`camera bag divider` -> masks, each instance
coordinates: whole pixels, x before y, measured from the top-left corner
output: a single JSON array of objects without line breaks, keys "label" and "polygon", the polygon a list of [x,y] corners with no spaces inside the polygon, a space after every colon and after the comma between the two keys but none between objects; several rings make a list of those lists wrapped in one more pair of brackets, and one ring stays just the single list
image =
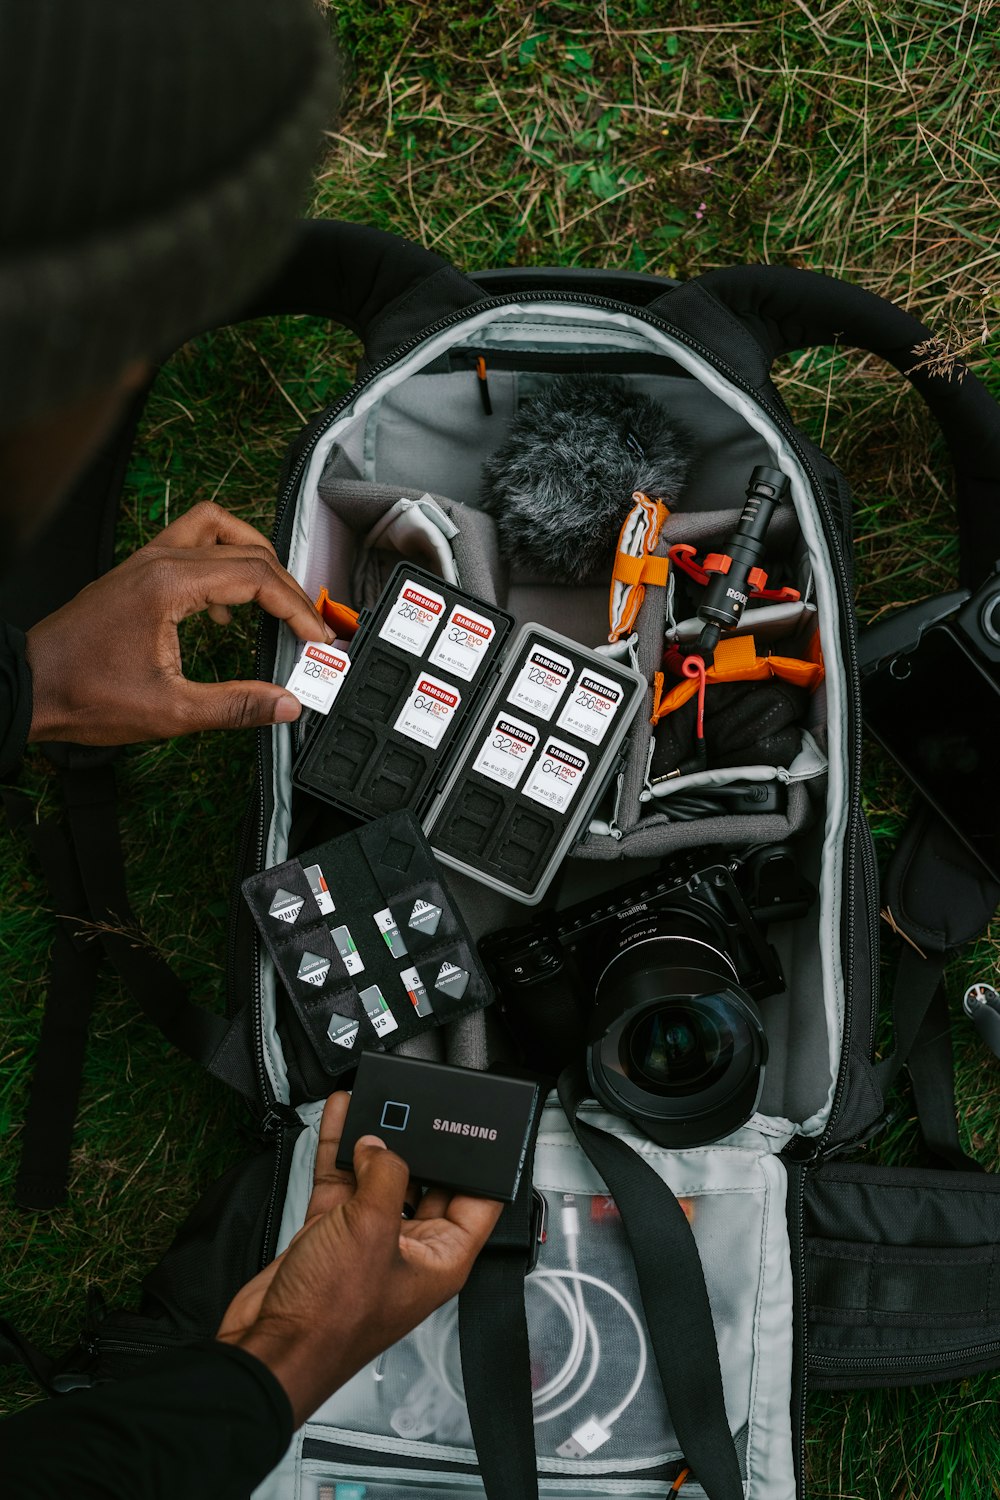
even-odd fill
[{"label": "camera bag divider", "polygon": [[[939,1045],[940,955],[987,922],[998,893],[962,846],[947,849],[938,819],[922,817],[889,881],[894,919],[941,933],[901,970],[894,1059],[874,1064],[880,883],[860,799],[861,718],[847,482],[794,426],[769,376],[772,360],[791,349],[838,341],[873,350],[907,374],[939,419],[955,460],[964,582],[975,584],[1000,552],[1000,411],[972,375],[951,381],[919,367],[913,348],[929,335],[910,315],[854,287],[811,273],[762,266],[713,272],[681,286],[634,274],[573,270],[498,270],[464,276],[415,245],[358,226],[310,223],[277,285],[251,311],[309,311],[362,332],[366,355],[353,390],[305,430],[285,461],[274,544],[304,588],[367,609],[401,557],[427,568],[430,556],[479,597],[592,645],[606,634],[607,582],[571,586],[508,575],[493,519],[476,507],[481,462],[500,445],[519,404],[568,367],[615,374],[668,407],[693,435],[695,463],[658,555],[677,541],[709,546],[728,533],[752,465],[779,467],[792,484],[782,547],[802,599],[793,628],[820,640],[825,673],[793,764],[682,775],[648,814],[648,723],[634,739],[615,790],[564,867],[560,905],[628,881],[642,859],[792,840],[816,898],[807,915],[771,927],[786,987],[760,1003],[770,1052],[757,1111],[724,1140],[675,1151],[593,1101],[577,1058],[546,1105],[534,1150],[533,1184],[506,1213],[463,1294],[333,1396],[301,1430],[257,1500],[326,1500],[363,1491],[369,1498],[536,1495],[562,1500],[614,1493],[649,1500],[668,1493],[781,1500],[803,1493],[805,1381],[841,1386],[915,1381],[1000,1365],[1000,1332],[991,1279],[997,1243],[996,1182],[954,1157],[951,1170],[881,1169],[838,1159],[883,1123],[883,1089],[906,1062],[932,1139],[949,1147],[950,1062]],[[215,1187],[148,1281],[138,1313],[94,1311],[80,1348],[40,1369],[51,1390],[128,1374],[159,1348],[213,1331],[232,1292],[290,1241],[306,1209],[322,1101],[333,1085],[280,987],[240,898],[231,908],[229,1030],[203,1047],[202,1061],[255,1097],[266,1150]],[[259,779],[247,817],[236,884],[346,830],[349,818],[292,788],[302,724],[260,732]],[[669,798],[733,779],[778,780],[790,790],[785,811],[684,822],[669,818]],[[482,1069],[503,1062],[505,1042],[491,1010],[477,1011],[416,1041],[423,1055]],[[475,937],[525,919],[503,896],[456,874],[448,883]],[[668,624],[666,590],[647,587],[628,658],[651,680]],[[297,643],[267,617],[261,622],[259,673],[286,682]],[[972,892],[974,914],[962,928],[956,914]],[[479,360],[488,370],[489,402],[481,399]]]}]

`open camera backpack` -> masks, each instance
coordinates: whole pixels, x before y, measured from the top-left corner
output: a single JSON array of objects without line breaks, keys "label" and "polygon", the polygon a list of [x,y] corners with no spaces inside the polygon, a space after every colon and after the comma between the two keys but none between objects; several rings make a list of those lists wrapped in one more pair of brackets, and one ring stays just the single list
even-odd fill
[{"label": "open camera backpack", "polygon": [[[975,377],[945,378],[920,367],[913,349],[930,335],[910,314],[853,286],[815,274],[768,265],[717,270],[683,284],[647,275],[576,269],[495,270],[467,275],[402,239],[356,225],[309,222],[279,280],[245,316],[294,311],[332,319],[361,334],[366,352],[353,389],[305,428],[284,464],[273,537],[279,555],[308,592],[367,608],[401,557],[438,571],[447,557],[462,588],[594,646],[606,637],[607,580],[572,587],[508,575],[491,518],[477,509],[481,462],[499,446],[518,407],[557,373],[613,374],[664,404],[693,434],[696,460],[660,543],[712,548],[732,531],[753,465],[778,467],[790,480],[794,519],[780,544],[803,601],[788,629],[805,645],[818,632],[826,672],[792,766],[737,768],[728,775],[785,784],[784,810],[677,822],[646,796],[650,713],[640,714],[609,805],[565,864],[560,903],[614,887],[678,848],[718,851],[788,842],[817,896],[806,916],[770,927],[787,988],[762,1004],[770,1052],[758,1112],[735,1134],[708,1146],[669,1152],[587,1098],[579,1077],[566,1075],[543,1109],[530,1170],[461,1296],[335,1394],[298,1433],[257,1500],[371,1500],[609,1496],[784,1500],[803,1493],[805,1389],[915,1384],[1000,1366],[1000,1306],[991,1286],[1000,1242],[1000,1185],[959,1151],[942,969],[950,952],[985,928],[1000,893],[938,819],[923,811],[911,822],[882,893],[860,795],[862,735],[848,484],[831,462],[795,427],[769,375],[787,351],[836,342],[874,351],[909,377],[939,420],[955,462],[963,583],[975,587],[1000,553],[1000,411]],[[291,787],[298,726],[260,731],[258,779],[242,836],[229,934],[227,1017],[201,1010],[149,952],[102,935],[82,956],[96,965],[99,941],[165,1035],[253,1101],[262,1148],[209,1191],[147,1282],[138,1312],[92,1311],[79,1345],[60,1360],[44,1359],[10,1336],[51,1392],[136,1373],[157,1351],[214,1331],[233,1292],[288,1243],[304,1219],[323,1100],[334,1085],[279,985],[238,889],[242,880],[348,827],[343,817]],[[133,922],[106,828],[114,806],[109,756],[64,755],[69,814],[64,829],[42,828],[42,858],[72,872],[59,911]],[[56,975],[27,1129],[23,1201],[58,1200],[73,1114],[52,1123],[49,1084],[60,1029]],[[933,1169],[882,1169],[847,1155],[885,1123],[884,1094],[906,1064]],[[433,1033],[421,1054],[482,1069],[504,1060],[503,1029],[486,1009]],[[881,905],[905,937],[894,1002],[895,1051],[874,1063]],[[119,491],[138,414],[82,487],[72,526],[93,533]],[[526,910],[462,876],[448,881],[474,935],[526,920]],[[650,585],[633,629],[633,660],[652,684],[667,625],[665,588]],[[286,682],[298,651],[290,633],[262,618],[258,673]],[[101,824],[106,872],[95,871],[90,836]],[[697,786],[719,773],[693,773],[670,789]],[[45,612],[26,592],[18,619]],[[66,578],[63,598],[86,579]]]}]

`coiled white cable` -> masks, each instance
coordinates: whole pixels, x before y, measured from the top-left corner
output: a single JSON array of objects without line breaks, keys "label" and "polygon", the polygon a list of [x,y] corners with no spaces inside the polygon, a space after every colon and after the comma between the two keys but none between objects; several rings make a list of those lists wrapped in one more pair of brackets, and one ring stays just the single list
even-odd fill
[{"label": "coiled white cable", "polygon": [[[573,1195],[565,1195],[561,1218],[568,1264],[565,1269],[539,1267],[525,1280],[525,1286],[546,1293],[566,1319],[571,1343],[562,1365],[546,1382],[532,1393],[535,1426],[557,1419],[578,1406],[593,1385],[601,1366],[602,1344],[594,1320],[585,1303],[584,1287],[592,1287],[611,1298],[624,1310],[634,1329],[639,1352],[633,1377],[622,1400],[606,1414],[577,1429],[563,1449],[583,1455],[607,1440],[611,1429],[635,1399],[644,1380],[648,1362],[647,1342],[643,1323],[627,1298],[607,1281],[579,1269],[579,1216]],[[453,1304],[415,1329],[414,1344],[424,1365],[460,1407],[466,1404],[461,1382],[449,1367],[457,1352],[457,1305]],[[601,1435],[588,1435],[588,1447],[582,1437],[587,1427]]]}]

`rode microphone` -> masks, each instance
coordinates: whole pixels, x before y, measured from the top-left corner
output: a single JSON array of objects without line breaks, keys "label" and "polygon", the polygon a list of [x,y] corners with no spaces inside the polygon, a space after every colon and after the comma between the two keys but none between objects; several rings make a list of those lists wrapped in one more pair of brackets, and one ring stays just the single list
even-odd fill
[{"label": "rode microphone", "polygon": [[767,574],[760,565],[764,556],[764,542],[773,513],[788,495],[789,481],[782,472],[765,466],[757,466],[752,471],[746,493],[746,503],[738,522],[727,543],[725,553],[707,555],[702,565],[708,576],[705,592],[696,614],[704,626],[694,651],[706,661],[710,661],[723,631],[734,628],[739,622],[750,595],[766,588]]}]

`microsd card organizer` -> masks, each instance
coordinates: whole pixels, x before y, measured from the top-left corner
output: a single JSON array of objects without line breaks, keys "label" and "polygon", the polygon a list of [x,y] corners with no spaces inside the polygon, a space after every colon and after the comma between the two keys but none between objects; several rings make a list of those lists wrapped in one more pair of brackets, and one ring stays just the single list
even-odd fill
[{"label": "microsd card organizer", "polygon": [[241,889],[297,1014],[326,1073],[333,1076],[354,1067],[363,1051],[384,1051],[417,1034],[488,1005],[494,996],[470,935],[416,819],[402,811],[363,826],[246,880]]},{"label": "microsd card organizer", "polygon": [[436,855],[448,865],[524,903],[537,904],[619,764],[622,743],[646,696],[646,682],[638,672],[538,624],[526,624],[508,644],[512,616],[405,563],[394,571],[380,599],[351,644],[351,669],[330,712],[308,741],[293,776],[299,788],[367,818],[404,806],[419,818]]}]

